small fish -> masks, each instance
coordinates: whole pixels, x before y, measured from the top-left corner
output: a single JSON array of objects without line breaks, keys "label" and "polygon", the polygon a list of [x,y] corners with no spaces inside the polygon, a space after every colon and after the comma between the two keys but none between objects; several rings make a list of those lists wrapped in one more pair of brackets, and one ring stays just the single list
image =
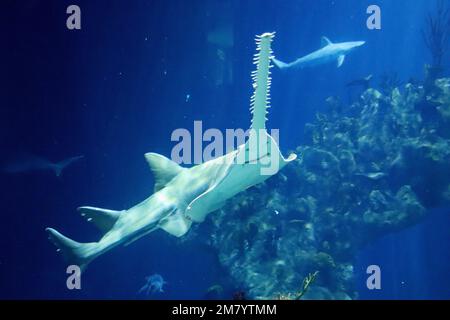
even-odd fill
[{"label": "small fish", "polygon": [[222,286],[218,284],[216,284],[211,286],[205,291],[208,292],[220,292],[220,294],[224,290]]},{"label": "small fish", "polygon": [[291,224],[297,223],[299,224],[303,224],[307,221],[303,220],[297,219],[293,219],[288,222]]},{"label": "small fish", "polygon": [[370,173],[358,173],[354,175],[363,177],[373,180],[379,180],[387,176],[386,173],[380,172],[374,172]]},{"label": "small fish", "polygon": [[224,290],[222,286],[218,284],[215,284],[206,289],[205,294],[205,298],[210,300],[213,299],[218,299],[222,297],[223,299],[223,294]]},{"label": "small fish", "polygon": [[373,77],[373,75],[372,74],[360,79],[356,79],[347,83],[346,86],[349,87],[363,87],[364,89],[368,89],[370,85],[370,81]]}]

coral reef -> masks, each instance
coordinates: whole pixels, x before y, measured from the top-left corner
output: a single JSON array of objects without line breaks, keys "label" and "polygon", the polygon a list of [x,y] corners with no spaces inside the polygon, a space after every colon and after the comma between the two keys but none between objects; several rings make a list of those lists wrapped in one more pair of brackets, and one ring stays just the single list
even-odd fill
[{"label": "coral reef", "polygon": [[435,89],[428,93],[421,85],[408,83],[400,88],[395,88],[384,94],[372,88],[365,91],[358,100],[349,106],[342,105],[336,98],[328,98],[329,111],[317,115],[315,122],[306,126],[307,143],[296,150],[300,158],[282,172],[267,181],[236,196],[221,210],[210,217],[210,245],[217,250],[220,263],[228,269],[237,286],[245,290],[248,298],[261,299],[272,298],[281,292],[297,292],[299,283],[310,273],[318,271],[319,275],[302,299],[355,299],[353,260],[356,253],[366,244],[381,236],[417,223],[426,215],[427,209],[450,203],[450,79],[439,79],[433,84]]}]

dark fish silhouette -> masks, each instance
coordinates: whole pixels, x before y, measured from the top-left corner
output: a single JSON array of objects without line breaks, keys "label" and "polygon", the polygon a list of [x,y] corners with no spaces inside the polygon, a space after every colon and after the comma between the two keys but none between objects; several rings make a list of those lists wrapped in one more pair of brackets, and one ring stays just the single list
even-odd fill
[{"label": "dark fish silhouette", "polygon": [[32,155],[27,155],[27,156],[13,162],[3,167],[1,171],[5,173],[14,174],[19,173],[23,173],[35,171],[45,171],[49,170],[54,172],[57,177],[62,176],[63,170],[75,162],[85,157],[82,155],[74,157],[68,158],[59,162],[54,163],[44,158],[38,156]]},{"label": "dark fish silhouette", "polygon": [[368,89],[370,86],[370,82],[373,77],[373,75],[371,74],[366,77],[360,79],[356,79],[346,84],[347,87],[363,87],[364,89]]}]

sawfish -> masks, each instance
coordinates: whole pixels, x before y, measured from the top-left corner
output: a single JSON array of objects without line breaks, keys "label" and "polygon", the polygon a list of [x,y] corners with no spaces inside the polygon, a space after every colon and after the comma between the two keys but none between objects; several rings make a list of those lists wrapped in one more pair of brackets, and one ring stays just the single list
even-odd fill
[{"label": "sawfish", "polygon": [[[145,157],[155,177],[154,193],[144,201],[126,210],[117,211],[87,206],[78,208],[79,212],[103,232],[101,239],[96,242],[82,243],[74,241],[52,228],[46,228],[49,237],[69,263],[77,265],[83,270],[92,260],[119,245],[128,244],[160,228],[175,237],[186,235],[193,223],[203,222],[207,215],[223,207],[226,201],[238,193],[264,181],[276,173],[288,163],[296,159],[296,154],[291,154],[288,158],[283,157],[275,140],[266,129],[267,114],[270,102],[271,68],[272,51],[271,44],[275,33],[265,33],[256,37],[257,51],[254,57],[255,70],[252,74],[254,92],[250,101],[251,120],[250,133],[246,142],[227,154],[189,168],[183,167],[162,155],[148,152]],[[263,170],[270,167],[276,170]]]}]

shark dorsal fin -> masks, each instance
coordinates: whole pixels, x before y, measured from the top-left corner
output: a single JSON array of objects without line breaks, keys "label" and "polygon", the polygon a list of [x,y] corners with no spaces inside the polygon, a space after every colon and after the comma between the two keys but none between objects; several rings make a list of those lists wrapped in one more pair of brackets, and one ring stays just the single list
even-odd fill
[{"label": "shark dorsal fin", "polygon": [[333,43],[329,40],[330,39],[324,36],[322,36],[321,39],[321,47],[325,47],[332,44]]},{"label": "shark dorsal fin", "polygon": [[98,228],[105,233],[111,230],[114,225],[120,216],[121,211],[117,211],[111,210],[92,207],[81,207],[77,209],[81,214],[84,217],[91,222]]},{"label": "shark dorsal fin", "polygon": [[145,157],[155,177],[155,192],[161,189],[177,175],[184,169],[173,161],[159,154],[155,153],[146,153]]},{"label": "shark dorsal fin", "polygon": [[271,59],[273,59],[273,52],[271,48],[271,43],[275,35],[274,31],[273,33],[265,33],[256,37],[257,52],[254,56],[253,62],[256,66],[256,70],[252,72],[252,75],[254,92],[251,98],[250,109],[251,113],[252,113],[251,128],[258,131],[261,129],[265,129],[267,110],[270,106],[270,95],[271,79],[270,77]]},{"label": "shark dorsal fin", "polygon": [[343,64],[345,60],[345,55],[340,55],[338,58],[337,63],[337,67],[340,68]]}]

